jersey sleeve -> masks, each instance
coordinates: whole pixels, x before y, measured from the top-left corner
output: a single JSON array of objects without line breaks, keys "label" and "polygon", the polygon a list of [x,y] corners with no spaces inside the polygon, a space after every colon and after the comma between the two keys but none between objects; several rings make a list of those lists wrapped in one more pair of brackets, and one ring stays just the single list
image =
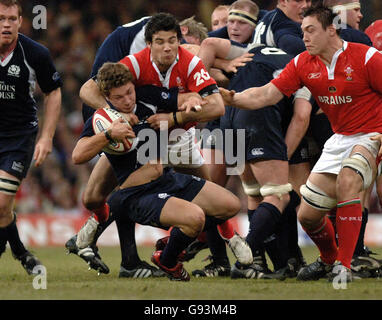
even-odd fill
[{"label": "jersey sleeve", "polygon": [[277,47],[289,54],[295,56],[306,50],[305,45],[301,37],[292,34],[284,33],[284,34],[279,35],[277,43]]},{"label": "jersey sleeve", "polygon": [[178,95],[179,89],[176,87],[168,89],[164,87],[160,87],[151,85],[147,85],[143,86],[139,86],[135,88],[137,100],[154,105],[160,110],[171,112],[177,111],[178,107]]},{"label": "jersey sleeve", "polygon": [[135,79],[138,79],[138,76],[136,68],[137,67],[137,63],[135,63],[135,67],[133,63],[137,61],[133,55],[128,55],[130,56],[125,56],[124,58],[119,61],[119,63],[126,65],[133,75]]},{"label": "jersey sleeve", "polygon": [[291,60],[277,78],[274,79],[270,82],[273,84],[285,95],[289,97],[299,89],[303,86],[302,85],[296,66],[298,62],[298,58],[299,56],[298,55],[295,59]]},{"label": "jersey sleeve", "polygon": [[82,131],[79,138],[80,139],[84,137],[90,137],[94,135],[95,134],[93,129],[92,122],[92,117],[90,117],[85,123]]},{"label": "jersey sleeve", "polygon": [[200,58],[194,56],[189,66],[189,73],[187,86],[190,91],[199,93],[205,95],[207,87],[211,88],[212,87],[217,87],[216,82],[209,74]]},{"label": "jersey sleeve", "polygon": [[45,94],[50,92],[62,86],[62,82],[61,77],[59,73],[56,69],[49,51],[47,48],[41,48],[36,64],[37,64],[36,71],[36,78],[39,85],[41,89]]},{"label": "jersey sleeve", "polygon": [[378,76],[376,76],[376,70],[382,70],[382,53],[381,53],[376,49],[371,47],[367,52],[365,62],[368,78],[371,88],[376,91],[380,94],[382,94],[382,77]]}]

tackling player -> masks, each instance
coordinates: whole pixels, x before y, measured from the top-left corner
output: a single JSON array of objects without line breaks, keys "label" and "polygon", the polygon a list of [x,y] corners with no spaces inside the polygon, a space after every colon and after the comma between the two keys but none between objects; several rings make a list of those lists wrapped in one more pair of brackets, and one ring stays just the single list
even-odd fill
[{"label": "tackling player", "polygon": [[[130,220],[138,223],[167,229],[172,226],[169,240],[163,251],[153,252],[152,261],[166,273],[171,280],[190,281],[190,276],[178,260],[179,255],[196,237],[203,228],[207,228],[215,223],[230,218],[240,210],[240,203],[237,197],[223,188],[198,177],[176,173],[171,168],[163,168],[156,153],[147,163],[140,163],[138,159],[139,147],[147,143],[154,143],[155,148],[160,141],[159,136],[155,135],[156,141],[141,141],[137,148],[123,155],[116,155],[106,154],[118,178],[119,187],[109,200],[111,210],[117,220]],[[98,72],[98,84],[105,96],[123,96],[115,104],[116,109],[122,112],[130,113],[135,109],[144,117],[152,113],[151,109],[144,106],[136,107],[132,72],[122,64],[106,63]],[[83,132],[73,151],[72,157],[75,164],[80,164],[90,160],[97,154],[112,140],[122,142],[128,137],[134,137],[142,129],[151,129],[148,123],[134,126],[135,132],[132,132],[128,125],[122,121],[115,120],[107,131],[95,134],[92,125],[92,119],[88,119],[84,127]],[[147,109],[147,114],[141,113]]]},{"label": "tackling player", "polygon": [[[346,42],[341,39],[334,23],[335,16],[328,7],[318,6],[307,10],[302,25],[305,46],[307,50],[291,61],[277,79],[262,87],[249,89],[238,94],[221,89],[226,104],[247,109],[256,109],[277,102],[285,95],[289,96],[304,85],[309,89],[321,108],[327,115],[335,133],[326,143],[322,154],[312,171],[306,184],[300,189],[303,199],[298,214],[298,218],[304,229],[320,250],[320,256],[316,262],[299,271],[298,280],[315,280],[331,272],[330,278],[335,276],[339,268],[348,281],[352,280],[350,265],[362,221],[362,209],[360,201],[360,192],[368,188],[376,175],[376,158],[380,145],[379,138],[371,138],[381,131],[382,110],[381,105],[382,83],[378,77],[374,77],[375,71],[382,69],[382,56],[376,49],[360,44]],[[337,205],[337,216],[336,221],[338,237],[338,248],[336,242],[333,226],[326,214]],[[338,269],[333,269],[334,264],[338,265]]]}]

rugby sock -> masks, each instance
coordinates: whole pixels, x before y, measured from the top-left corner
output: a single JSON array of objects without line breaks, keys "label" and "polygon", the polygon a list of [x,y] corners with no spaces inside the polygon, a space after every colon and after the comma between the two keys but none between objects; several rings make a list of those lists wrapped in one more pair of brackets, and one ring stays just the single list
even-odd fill
[{"label": "rugby sock", "polygon": [[337,246],[335,239],[335,232],[333,226],[331,222],[326,215],[322,220],[321,224],[316,229],[311,231],[304,229],[309,236],[319,249],[320,253],[321,260],[325,263],[329,264],[333,264],[337,258],[338,251]]},{"label": "rugby sock", "polygon": [[108,219],[110,210],[109,205],[105,202],[101,207],[93,210],[92,209],[92,213],[94,213],[94,218],[100,223],[104,222]]},{"label": "rugby sock", "polygon": [[223,239],[227,241],[229,240],[235,235],[233,227],[231,221],[227,220],[222,223],[217,225],[218,230],[220,235]]},{"label": "rugby sock", "polygon": [[226,244],[225,242],[220,235],[217,228],[211,228],[206,232],[207,242],[212,255],[213,261],[217,263],[225,263],[229,261],[228,258],[226,248]]},{"label": "rugby sock", "polygon": [[13,220],[8,226],[4,228],[6,232],[7,238],[13,254],[18,257],[25,253],[27,251],[24,246],[20,239],[16,223],[16,214],[14,214],[14,218]]},{"label": "rugby sock", "polygon": [[174,226],[170,233],[170,237],[167,244],[164,249],[160,257],[160,261],[165,267],[169,268],[173,268],[177,263],[178,257],[181,252],[190,244],[195,240],[195,237],[190,237],[185,234],[178,228]]},{"label": "rugby sock", "polygon": [[282,214],[286,216],[287,223],[287,227],[288,247],[289,257],[298,258],[300,251],[298,244],[298,231],[297,214],[296,209],[300,202],[300,198],[298,194],[293,190],[290,193],[290,201]]},{"label": "rugby sock", "polygon": [[135,224],[136,223],[125,217],[121,218],[117,218],[116,222],[120,243],[121,254],[122,258],[121,265],[122,266],[127,269],[133,269],[137,267],[141,261],[138,254],[136,245],[135,236]]},{"label": "rugby sock", "polygon": [[6,248],[7,239],[7,236],[5,228],[1,228],[0,226],[0,257],[1,255],[5,250]]},{"label": "rugby sock", "polygon": [[256,210],[257,209],[249,209],[247,210],[248,220],[251,221],[251,219]]},{"label": "rugby sock", "polygon": [[366,225],[368,221],[368,209],[366,208],[365,207],[362,213],[362,219],[360,231],[357,242],[354,252],[354,256],[358,256],[364,254],[365,252],[364,238],[365,234]]},{"label": "rugby sock", "polygon": [[246,240],[250,247],[251,247],[253,256],[258,256],[260,248],[262,248],[264,240],[275,232],[276,227],[279,222],[281,218],[281,214],[279,210],[273,205],[269,203],[262,202],[258,207],[253,215],[252,215],[249,226],[249,231]]},{"label": "rugby sock", "polygon": [[281,241],[279,241],[278,234],[277,236],[274,232],[271,236],[264,240],[264,246],[265,250],[269,257],[273,265],[275,271],[285,267],[287,263],[287,250],[282,250],[280,246]]},{"label": "rugby sock", "polygon": [[345,267],[350,268],[351,261],[360,231],[362,219],[362,208],[361,203],[359,198],[349,200],[340,202],[337,205],[337,214],[336,221],[338,237],[338,241],[339,247],[337,260],[339,260]]}]

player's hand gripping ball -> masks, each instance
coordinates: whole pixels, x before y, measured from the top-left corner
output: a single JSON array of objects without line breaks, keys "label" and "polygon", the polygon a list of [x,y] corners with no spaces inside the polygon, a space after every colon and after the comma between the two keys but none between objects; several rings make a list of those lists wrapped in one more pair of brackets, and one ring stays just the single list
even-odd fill
[{"label": "player's hand gripping ball", "polygon": [[[115,110],[110,108],[103,108],[98,110],[93,114],[92,124],[95,134],[106,131],[110,128],[112,122],[120,118],[121,118],[130,126],[129,122],[122,116],[122,114]],[[133,150],[134,150],[138,143],[138,138],[126,138],[127,143],[123,143],[118,141],[110,141],[108,145],[105,146],[102,150],[107,153],[112,154],[124,154]]]}]

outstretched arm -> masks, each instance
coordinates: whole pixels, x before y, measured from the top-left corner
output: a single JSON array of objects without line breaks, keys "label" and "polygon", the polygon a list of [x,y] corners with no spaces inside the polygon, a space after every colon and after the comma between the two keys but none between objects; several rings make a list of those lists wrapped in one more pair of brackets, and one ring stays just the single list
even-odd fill
[{"label": "outstretched arm", "polygon": [[218,88],[223,98],[224,104],[227,106],[231,106],[236,107],[242,109],[246,109],[250,110],[259,109],[263,107],[273,105],[277,103],[284,97],[277,87],[271,83],[269,83],[261,87],[254,87],[250,88],[238,93],[232,90],[230,91],[223,88]]}]

